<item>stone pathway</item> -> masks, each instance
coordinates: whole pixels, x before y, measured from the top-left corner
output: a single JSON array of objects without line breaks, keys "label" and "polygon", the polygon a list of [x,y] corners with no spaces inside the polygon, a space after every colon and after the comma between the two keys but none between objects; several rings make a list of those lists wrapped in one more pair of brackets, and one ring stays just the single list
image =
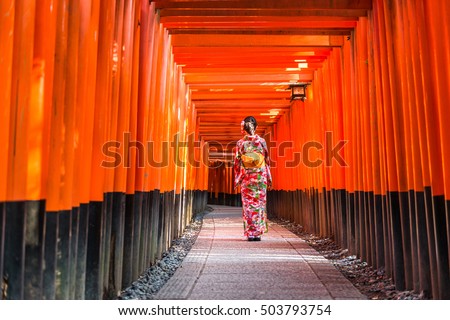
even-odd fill
[{"label": "stone pathway", "polygon": [[329,261],[312,248],[303,240],[281,226],[269,224],[269,232],[265,234],[260,242],[249,242],[243,235],[243,226],[241,216],[241,208],[222,206],[212,206],[215,210],[204,217],[202,229],[194,245],[175,273],[156,295],[155,299],[222,300],[295,300],[366,299]]}]

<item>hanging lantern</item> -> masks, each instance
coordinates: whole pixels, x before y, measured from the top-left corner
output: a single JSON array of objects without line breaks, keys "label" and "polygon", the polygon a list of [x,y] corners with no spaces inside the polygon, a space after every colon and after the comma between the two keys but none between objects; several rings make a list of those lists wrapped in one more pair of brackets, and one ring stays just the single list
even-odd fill
[{"label": "hanging lantern", "polygon": [[295,85],[291,85],[291,101],[294,100],[302,100],[302,101],[306,100],[306,84],[293,84]]}]

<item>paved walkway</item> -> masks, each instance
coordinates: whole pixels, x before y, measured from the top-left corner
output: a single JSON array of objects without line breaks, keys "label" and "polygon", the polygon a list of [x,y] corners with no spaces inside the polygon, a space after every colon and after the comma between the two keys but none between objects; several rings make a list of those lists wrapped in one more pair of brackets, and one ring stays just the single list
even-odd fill
[{"label": "paved walkway", "polygon": [[204,217],[202,229],[193,247],[175,273],[159,292],[155,299],[248,300],[279,300],[366,299],[363,295],[326,259],[304,241],[286,229],[277,225],[269,224],[269,232],[265,234],[260,242],[249,242],[243,235],[243,227],[240,208],[223,206],[212,206],[215,210]]}]

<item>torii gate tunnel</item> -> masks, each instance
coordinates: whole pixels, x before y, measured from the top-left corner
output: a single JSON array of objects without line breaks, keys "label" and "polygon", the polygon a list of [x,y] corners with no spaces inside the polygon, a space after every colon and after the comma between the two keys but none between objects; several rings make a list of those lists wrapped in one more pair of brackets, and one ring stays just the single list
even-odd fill
[{"label": "torii gate tunnel", "polygon": [[[434,299],[450,299],[449,263],[450,237],[450,130],[445,129],[450,122],[450,2],[445,0],[240,0],[155,0],[1,0],[0,5],[0,273],[2,299],[98,299],[114,297],[168,249],[172,240],[179,236],[195,214],[205,211],[207,203],[241,206],[239,190],[234,188],[232,166],[235,142],[241,138],[240,121],[250,114],[258,119],[257,133],[268,140],[274,183],[268,197],[268,213],[300,224],[309,232],[329,237],[375,268],[384,268],[399,290],[425,291]],[[291,87],[295,84],[306,85],[306,99],[291,100]]]}]

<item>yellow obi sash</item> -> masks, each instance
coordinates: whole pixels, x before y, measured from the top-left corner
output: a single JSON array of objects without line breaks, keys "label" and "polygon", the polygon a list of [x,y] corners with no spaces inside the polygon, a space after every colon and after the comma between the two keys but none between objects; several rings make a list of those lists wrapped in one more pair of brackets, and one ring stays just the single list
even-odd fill
[{"label": "yellow obi sash", "polygon": [[264,157],[261,153],[251,152],[247,152],[241,156],[242,163],[245,168],[260,168],[264,166],[265,164]]}]

